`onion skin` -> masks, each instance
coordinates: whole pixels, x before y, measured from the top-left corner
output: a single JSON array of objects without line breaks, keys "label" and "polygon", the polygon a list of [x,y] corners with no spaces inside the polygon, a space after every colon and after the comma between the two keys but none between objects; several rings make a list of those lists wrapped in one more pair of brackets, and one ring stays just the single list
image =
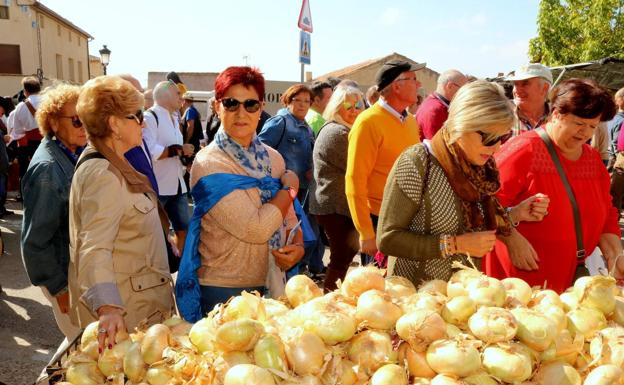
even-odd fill
[{"label": "onion skin", "polygon": [[575,368],[560,361],[554,361],[556,362],[549,363],[540,367],[532,379],[532,381],[540,385],[581,385],[582,383],[581,377]]},{"label": "onion skin", "polygon": [[479,352],[475,347],[470,344],[455,340],[437,340],[432,343],[427,350],[426,356],[427,362],[434,371],[439,374],[451,375],[461,377],[466,377],[478,371],[481,367],[481,360]]},{"label": "onion skin", "polygon": [[499,382],[493,379],[492,376],[484,372],[480,372],[482,373],[477,373],[463,378],[464,383],[471,385],[499,385]]},{"label": "onion skin", "polygon": [[388,364],[383,366],[376,371],[371,378],[371,385],[408,385],[408,379],[404,369],[398,365],[394,364]]},{"label": "onion skin", "polygon": [[161,360],[164,349],[168,347],[171,336],[171,331],[167,326],[160,324],[155,324],[150,327],[145,334],[141,343],[141,350],[143,361],[149,365]]},{"label": "onion skin", "polygon": [[244,352],[253,349],[264,329],[263,325],[258,321],[250,319],[237,319],[239,320],[230,321],[225,323],[218,328],[215,336],[215,340],[218,347],[225,351],[240,351]]},{"label": "onion skin", "polygon": [[526,306],[529,302],[531,298],[532,294],[532,290],[530,286],[523,280],[518,278],[512,277],[501,280],[501,282],[506,291],[507,297],[506,301],[508,304]]},{"label": "onion skin", "polygon": [[432,342],[447,337],[446,328],[446,324],[439,314],[429,310],[415,310],[410,313],[406,314],[399,319],[396,324],[396,330],[400,337],[407,342],[417,352],[422,352],[426,350],[428,345]]},{"label": "onion skin", "polygon": [[505,309],[493,307],[481,307],[470,319],[468,323],[471,332],[479,339],[487,343],[505,342],[514,338],[518,329],[517,321],[511,312]]},{"label": "onion skin", "polygon": [[275,381],[274,378],[268,370],[259,367],[255,365],[247,364],[239,364],[229,369],[225,376],[224,385],[275,385]]},{"label": "onion skin", "polygon": [[516,308],[511,310],[518,324],[518,329],[516,335],[517,339],[526,345],[530,348],[539,352],[546,350],[553,342],[557,333],[557,326],[553,321],[535,310],[523,308]]},{"label": "onion skin", "polygon": [[269,368],[284,372],[287,372],[287,364],[284,346],[279,337],[275,335],[268,334],[261,337],[256,344],[254,348],[254,361],[257,366],[264,368]]},{"label": "onion skin", "polygon": [[592,276],[582,277],[576,280],[574,284],[574,291],[578,300],[579,306],[583,306],[595,309],[600,311],[606,316],[607,316],[614,312],[615,302],[616,281],[614,277],[598,275],[596,276]]},{"label": "onion skin", "polygon": [[189,333],[189,338],[191,342],[201,353],[214,350],[214,335],[216,331],[214,327],[213,320],[209,318],[203,318],[194,324],[191,329]]},{"label": "onion skin", "polygon": [[616,296],[615,299],[615,303],[614,312],[612,316],[612,319],[621,326],[624,326],[624,297]]},{"label": "onion skin", "polygon": [[288,280],[285,287],[285,292],[289,302],[293,308],[305,303],[315,298],[320,297],[324,294],[322,291],[311,278],[304,275],[296,275]]},{"label": "onion skin", "polygon": [[346,296],[356,298],[360,296],[363,293],[369,290],[376,290],[385,291],[385,280],[381,271],[378,269],[371,267],[359,267],[354,269],[347,274],[341,288],[342,293]]},{"label": "onion skin", "polygon": [[602,312],[592,308],[580,307],[567,313],[568,324],[568,328],[572,336],[581,335],[587,340],[591,339],[596,333],[607,326],[607,322]]},{"label": "onion skin", "polygon": [[67,381],[74,385],[99,385],[104,383],[105,379],[104,377],[97,367],[97,364],[94,362],[87,362],[83,363],[76,363],[69,366],[66,373],[66,377]]},{"label": "onion skin", "polygon": [[325,346],[322,339],[313,333],[303,331],[298,335],[293,337],[285,343],[286,351],[286,355],[291,368],[295,373],[301,376],[306,375],[318,375],[323,367],[325,356],[329,352]]},{"label": "onion skin", "polygon": [[418,293],[435,293],[440,294],[446,296],[447,294],[447,282],[439,279],[433,279],[435,280],[428,281],[422,284],[418,289]]},{"label": "onion skin", "polygon": [[411,281],[404,277],[396,276],[389,276],[385,278],[385,292],[393,298],[397,300],[415,294],[417,291],[414,285]]},{"label": "onion skin", "polygon": [[359,322],[363,323],[368,327],[373,329],[388,330],[394,328],[396,321],[403,315],[401,308],[393,303],[390,295],[382,291],[376,290],[370,290],[361,294],[357,301],[356,318]]},{"label": "onion skin", "polygon": [[105,349],[98,359],[98,367],[103,375],[107,377],[123,372],[123,360],[132,344],[131,340],[126,340],[117,344],[111,349]]},{"label": "onion skin", "polygon": [[348,354],[349,360],[360,367],[366,374],[370,375],[386,362],[391,361],[394,355],[391,337],[388,333],[374,330],[366,330],[356,335],[351,341],[348,350]]}]

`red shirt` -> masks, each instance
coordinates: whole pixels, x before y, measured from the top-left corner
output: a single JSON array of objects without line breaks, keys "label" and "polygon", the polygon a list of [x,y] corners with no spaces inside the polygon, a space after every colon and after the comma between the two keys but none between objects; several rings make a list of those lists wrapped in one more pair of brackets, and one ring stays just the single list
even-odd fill
[{"label": "red shirt", "polygon": [[448,103],[441,100],[439,95],[430,94],[419,107],[416,113],[416,119],[421,129],[422,137],[430,139],[434,136],[448,118]]},{"label": "red shirt", "polygon": [[[546,194],[550,199],[548,214],[541,222],[522,222],[516,229],[525,236],[537,252],[539,269],[535,271],[524,271],[516,269],[509,259],[506,247],[498,240],[493,252],[485,257],[486,274],[498,278],[517,277],[526,281],[532,286],[542,286],[546,283],[547,288],[562,292],[571,285],[577,263],[576,256],[576,233],[571,205],[563,185],[545,145],[536,132],[530,131],[512,139],[504,145],[495,157],[499,170],[502,187],[497,196],[504,207],[514,206],[537,193]],[[558,154],[577,201],[580,212],[586,255],[591,254],[598,244],[599,238],[604,232],[620,235],[617,209],[613,208],[610,193],[610,178],[598,152],[584,143],[581,156],[576,162],[564,158],[557,148]]]}]

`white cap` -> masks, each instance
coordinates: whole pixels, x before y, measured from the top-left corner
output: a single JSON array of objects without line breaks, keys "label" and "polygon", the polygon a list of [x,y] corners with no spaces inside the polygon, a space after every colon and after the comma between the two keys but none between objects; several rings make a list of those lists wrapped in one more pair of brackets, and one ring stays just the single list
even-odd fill
[{"label": "white cap", "polygon": [[512,81],[518,81],[538,77],[542,78],[552,84],[553,80],[552,74],[549,68],[541,64],[537,63],[532,63],[530,64],[524,65],[517,69],[514,73],[514,75],[507,76],[505,80]]}]

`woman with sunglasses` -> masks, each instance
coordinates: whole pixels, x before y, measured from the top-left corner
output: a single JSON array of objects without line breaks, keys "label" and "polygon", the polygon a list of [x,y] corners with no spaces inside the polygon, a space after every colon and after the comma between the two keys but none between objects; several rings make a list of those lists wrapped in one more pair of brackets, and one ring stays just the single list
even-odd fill
[{"label": "woman with sunglasses", "polygon": [[24,213],[21,236],[21,247],[24,264],[32,285],[40,286],[46,298],[50,301],[57,324],[62,333],[71,341],[79,333],[79,328],[71,322],[68,315],[69,305],[68,283],[69,243],[69,204],[70,188],[76,162],[87,142],[85,129],[77,115],[76,108],[80,87],[68,84],[61,84],[46,90],[36,114],[37,123],[43,138],[41,143],[35,152],[22,181]]},{"label": "woman with sunglasses", "polygon": [[[519,223],[517,233],[497,244],[494,252],[486,257],[486,272],[495,277],[520,277],[532,285],[544,286],[560,293],[573,284],[575,279],[589,273],[585,267],[585,258],[599,247],[610,268],[615,267],[615,278],[624,278],[624,258],[618,258],[622,253],[617,211],[612,205],[609,176],[598,152],[586,144],[602,121],[608,121],[614,116],[616,109],[609,92],[590,79],[569,79],[558,85],[551,93],[551,113],[544,128],[528,132],[507,142],[496,156],[496,162],[500,170],[501,190],[497,195],[503,205],[513,205],[538,192],[554,198],[548,208],[547,214],[541,222]],[[561,166],[570,188],[580,215],[579,228],[581,244],[578,241],[572,201],[566,190],[565,183],[557,170],[557,161]],[[535,251],[529,254],[524,246],[527,239]],[[548,151],[549,142],[556,158]]]},{"label": "woman with sunglasses", "polygon": [[347,162],[348,136],[351,128],[357,116],[365,109],[362,92],[356,88],[350,87],[337,87],[328,102],[323,114],[326,123],[319,132],[313,151],[314,176],[310,189],[310,213],[316,216],[318,223],[322,226],[328,238],[330,249],[330,260],[324,282],[324,290],[328,292],[336,289],[336,280],[343,280],[351,262],[359,249],[359,237],[352,221],[345,193],[345,177]]},{"label": "woman with sunglasses", "polygon": [[99,319],[98,336],[100,350],[114,345],[117,332],[132,331],[142,320],[150,324],[161,322],[170,316],[175,309],[162,224],[159,214],[157,197],[147,177],[134,169],[123,156],[128,150],[141,145],[143,122],[143,96],[131,83],[116,76],[101,76],[87,82],[81,90],[77,105],[77,112],[87,131],[89,144],[78,161],[72,183],[69,202],[70,214],[70,247],[69,282],[71,314],[82,328]]},{"label": "woman with sunglasses", "polygon": [[[427,280],[436,279],[448,280],[453,272],[452,263],[457,260],[467,264],[466,256],[475,257],[474,263],[480,268],[482,257],[493,248],[497,235],[508,235],[514,230],[507,212],[494,196],[500,187],[497,168],[493,156],[503,141],[510,137],[515,118],[513,108],[499,85],[483,81],[476,81],[461,87],[450,106],[449,116],[443,127],[432,139],[411,147],[402,153],[395,163],[386,184],[379,219],[379,230],[377,240],[382,253],[392,256],[389,261],[389,274],[409,278],[416,286]],[[527,201],[514,210],[515,215],[528,216],[531,206]]]},{"label": "woman with sunglasses", "polygon": [[190,186],[195,206],[176,284],[176,297],[179,310],[186,320],[194,323],[217,305],[244,291],[265,293],[270,264],[274,262],[277,267],[287,270],[300,260],[304,252],[302,234],[298,229],[288,244],[290,230],[296,226],[297,220],[293,208],[293,201],[297,194],[299,182],[295,172],[287,171],[282,156],[275,150],[259,141],[255,131],[264,103],[264,78],[258,70],[250,67],[229,67],[219,74],[215,81],[216,112],[222,124],[211,144],[198,152],[191,170]]}]

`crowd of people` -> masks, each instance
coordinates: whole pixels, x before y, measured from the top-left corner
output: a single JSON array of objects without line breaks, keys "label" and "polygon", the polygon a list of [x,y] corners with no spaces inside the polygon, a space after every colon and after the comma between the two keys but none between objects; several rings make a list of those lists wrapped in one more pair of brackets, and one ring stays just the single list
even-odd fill
[{"label": "crowd of people", "polygon": [[[498,278],[513,277],[560,292],[588,273],[584,260],[598,248],[616,279],[624,279],[624,261],[618,221],[624,193],[624,88],[614,95],[591,79],[568,79],[555,86],[549,69],[537,63],[522,66],[506,79],[513,85],[511,99],[500,84],[472,78],[453,68],[442,73],[432,94],[423,95],[418,73],[426,65],[403,61],[388,61],[378,70],[374,85],[364,93],[352,79],[293,85],[282,94],[283,108],[271,117],[264,110],[265,82],[260,70],[249,67],[228,67],[215,78],[212,112],[205,127],[186,87],[175,72],[146,92],[131,75],[96,77],[82,86],[55,84],[42,92],[37,78],[24,78],[24,99],[15,109],[3,98],[0,108],[5,139],[0,148],[0,204],[5,198],[8,163],[17,158],[24,209],[21,245],[25,268],[33,285],[39,286],[52,305],[59,328],[70,339],[91,321],[99,320],[100,349],[111,346],[118,330],[130,330],[143,321],[156,323],[177,312],[190,321],[197,321],[217,305],[246,290],[274,297],[282,296],[286,280],[294,274],[307,274],[329,291],[335,290],[353,263],[374,264],[419,286],[425,280],[450,278],[457,260]],[[329,263],[322,261],[328,245]]]}]

